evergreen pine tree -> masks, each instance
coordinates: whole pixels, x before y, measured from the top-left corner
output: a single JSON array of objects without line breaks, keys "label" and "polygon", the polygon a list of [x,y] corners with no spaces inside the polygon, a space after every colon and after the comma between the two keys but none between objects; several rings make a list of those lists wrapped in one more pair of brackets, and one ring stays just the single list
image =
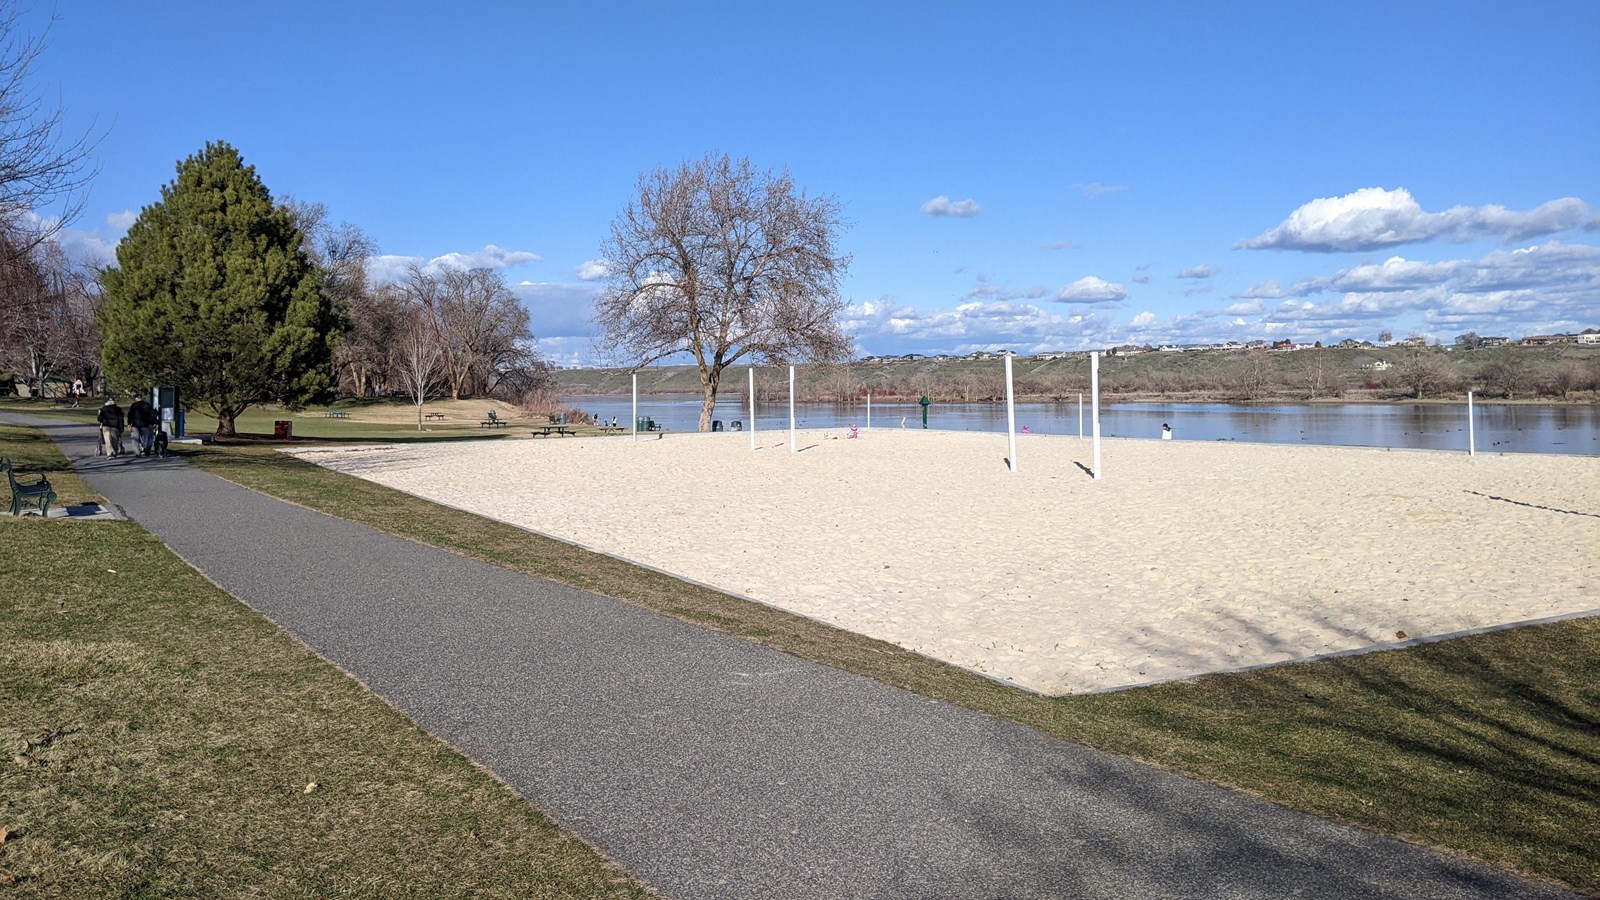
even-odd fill
[{"label": "evergreen pine tree", "polygon": [[176,180],[162,187],[160,201],[145,208],[116,249],[117,264],[101,273],[106,296],[97,313],[102,330],[104,368],[109,382],[136,391],[157,385],[177,386],[185,408],[207,408],[216,415],[219,435],[235,435],[235,420],[248,406],[277,401],[294,408],[326,395],[333,385],[332,355],[342,328],[341,314],[320,290],[324,275],[302,252],[302,237],[287,209],[274,203],[265,186],[235,148],[218,141],[178,164]]}]

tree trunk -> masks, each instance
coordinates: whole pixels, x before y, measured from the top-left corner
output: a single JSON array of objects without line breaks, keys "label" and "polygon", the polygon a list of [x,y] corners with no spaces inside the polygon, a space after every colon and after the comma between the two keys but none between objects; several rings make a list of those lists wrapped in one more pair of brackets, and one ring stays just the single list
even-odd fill
[{"label": "tree trunk", "polygon": [[703,403],[698,425],[698,432],[710,432],[711,426],[719,383],[721,370],[720,368],[702,372],[703,392]]},{"label": "tree trunk", "polygon": [[217,436],[236,436],[237,432],[235,427],[236,413],[230,410],[218,410],[217,413],[218,424],[217,429]]},{"label": "tree trunk", "polygon": [[423,421],[423,403],[419,402],[417,405],[417,429],[419,432],[424,430]]}]

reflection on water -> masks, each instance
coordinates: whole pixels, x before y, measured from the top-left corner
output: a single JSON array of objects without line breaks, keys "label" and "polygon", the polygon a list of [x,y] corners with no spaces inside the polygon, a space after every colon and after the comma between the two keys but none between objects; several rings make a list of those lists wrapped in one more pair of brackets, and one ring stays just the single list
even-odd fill
[{"label": "reflection on water", "polygon": [[[1217,404],[1126,404],[1102,406],[1101,425],[1104,436],[1159,439],[1163,422],[1171,426],[1176,440],[1233,440],[1262,443],[1332,445],[1465,451],[1468,442],[1466,404],[1401,404],[1288,404],[1260,406]],[[1475,406],[1475,442],[1479,452],[1529,452],[1600,456],[1600,407],[1564,405],[1480,405]],[[1003,433],[1007,427],[1004,404],[934,404],[929,411],[929,428]],[[1016,404],[1017,426],[1038,434],[1079,435],[1079,404],[1042,402]],[[649,416],[669,430],[696,430],[701,402],[695,395],[653,395],[639,398],[639,416]],[[795,420],[800,428],[833,428],[867,424],[866,404],[797,403]],[[626,426],[630,417],[630,398],[610,396],[569,396],[563,402]],[[872,427],[922,427],[917,404],[874,404],[871,411]],[[785,404],[760,404],[756,426],[763,431],[788,428],[788,410]],[[715,417],[729,427],[734,420],[749,425],[749,409],[737,397],[718,402]],[[1083,404],[1083,433],[1090,432],[1088,403]]]}]

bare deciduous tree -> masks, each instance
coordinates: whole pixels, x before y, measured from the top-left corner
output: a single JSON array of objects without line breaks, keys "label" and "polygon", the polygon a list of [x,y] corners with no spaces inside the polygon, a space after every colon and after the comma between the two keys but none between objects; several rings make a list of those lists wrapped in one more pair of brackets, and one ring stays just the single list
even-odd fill
[{"label": "bare deciduous tree", "polygon": [[358,397],[387,393],[389,388],[396,345],[404,323],[406,306],[399,289],[389,285],[381,285],[358,296],[346,308],[348,327],[335,353],[336,363],[339,367],[341,388]]},{"label": "bare deciduous tree", "polygon": [[708,431],[721,378],[727,367],[748,356],[752,362],[833,361],[847,359],[851,344],[839,320],[845,305],[837,286],[850,261],[835,248],[836,236],[843,226],[838,203],[829,196],[808,196],[787,173],[756,172],[749,160],[715,154],[668,169],[660,169],[639,178],[638,195],[618,216],[602,249],[608,286],[596,304],[596,320],[607,342],[638,366],[680,354],[692,356],[699,370],[704,395],[698,430]]},{"label": "bare deciduous tree", "polygon": [[21,237],[19,245],[0,238],[0,363],[22,372],[35,396],[43,396],[48,378],[64,372],[93,384],[99,374],[100,341],[93,308],[99,297],[94,280],[86,270],[72,262],[54,241],[34,242],[33,237]]},{"label": "bare deciduous tree", "polygon": [[413,264],[405,286],[408,297],[429,311],[436,326],[444,373],[449,381],[452,399],[491,392],[505,380],[518,390],[530,389],[528,373],[544,371],[534,348],[528,313],[497,273],[488,268],[429,270]]},{"label": "bare deciduous tree", "polygon": [[1246,400],[1254,400],[1264,396],[1272,376],[1272,366],[1266,351],[1252,351],[1245,354],[1230,367],[1230,379],[1236,391]]},{"label": "bare deciduous tree", "polygon": [[[31,67],[46,47],[44,36],[30,36],[21,32],[22,9],[8,0],[0,0],[0,225],[11,239],[0,245],[0,252],[25,255],[51,238],[81,213],[85,197],[83,192],[94,173],[89,161],[94,142],[88,134],[74,139],[65,137],[62,130],[63,110],[44,102],[40,93],[28,84]],[[51,215],[29,222],[29,215],[55,205]]]},{"label": "bare deciduous tree", "polygon": [[369,259],[377,253],[377,243],[359,227],[347,222],[333,223],[324,204],[284,196],[279,203],[287,209],[303,236],[302,251],[325,272],[322,290],[342,316],[347,328],[333,356],[341,384],[357,397],[365,396],[377,377],[386,370],[395,339],[399,313],[395,292],[372,287],[368,275]]},{"label": "bare deciduous tree", "polygon": [[1319,349],[1298,352],[1297,373],[1301,385],[1307,390],[1309,399],[1316,399],[1326,394],[1337,396],[1343,393],[1342,379],[1336,371],[1328,353]]},{"label": "bare deciduous tree", "polygon": [[1558,394],[1563,401],[1569,400],[1572,391],[1580,388],[1584,381],[1584,373],[1580,365],[1572,360],[1557,360],[1546,372],[1547,381],[1552,392]]},{"label": "bare deciduous tree", "polygon": [[1395,378],[1412,392],[1416,399],[1423,399],[1427,394],[1440,392],[1458,377],[1455,367],[1437,352],[1421,346],[1412,346],[1407,348],[1404,356],[1394,370]]},{"label": "bare deciduous tree", "polygon": [[441,350],[435,321],[428,311],[419,305],[412,305],[402,312],[393,348],[394,369],[398,382],[415,403],[417,415],[417,430],[423,431],[423,409],[426,399],[431,396],[440,375]]},{"label": "bare deciduous tree", "polygon": [[1509,400],[1515,400],[1518,394],[1524,393],[1532,387],[1536,375],[1529,357],[1525,354],[1514,351],[1501,351],[1482,371],[1482,375],[1491,386],[1502,393]]}]

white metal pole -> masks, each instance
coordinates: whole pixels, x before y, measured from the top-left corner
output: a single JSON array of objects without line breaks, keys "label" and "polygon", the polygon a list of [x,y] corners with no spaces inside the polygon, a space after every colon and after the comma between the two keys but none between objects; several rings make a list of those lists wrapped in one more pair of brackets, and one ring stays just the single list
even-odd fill
[{"label": "white metal pole", "polygon": [[866,426],[867,430],[871,430],[871,393],[870,390],[867,394],[866,417]]},{"label": "white metal pole", "polygon": [[1467,419],[1469,443],[1469,456],[1475,455],[1475,439],[1473,405],[1473,392],[1469,390],[1467,393]]},{"label": "white metal pole", "polygon": [[1081,391],[1078,394],[1078,427],[1080,440],[1084,436],[1083,423],[1083,395]]},{"label": "white metal pole", "polygon": [[637,409],[638,401],[637,372],[632,374],[632,420],[633,424],[632,439],[636,442],[638,433],[638,422]]},{"label": "white metal pole", "polygon": [[791,453],[797,452],[797,445],[794,402],[795,384],[795,370],[792,364],[789,368],[789,405],[790,431],[789,440]]},{"label": "white metal pole", "polygon": [[1091,352],[1091,405],[1093,453],[1092,458],[1092,478],[1098,481],[1101,477],[1101,435],[1099,405],[1099,351]]},{"label": "white metal pole", "polygon": [[1014,401],[1012,356],[1008,353],[1005,357],[1005,366],[1007,401],[1008,433],[1010,470],[1014,475],[1018,470],[1018,465]]},{"label": "white metal pole", "polygon": [[749,369],[749,374],[750,438],[751,451],[757,450],[756,437],[756,404],[755,381],[755,370],[753,366]]}]

